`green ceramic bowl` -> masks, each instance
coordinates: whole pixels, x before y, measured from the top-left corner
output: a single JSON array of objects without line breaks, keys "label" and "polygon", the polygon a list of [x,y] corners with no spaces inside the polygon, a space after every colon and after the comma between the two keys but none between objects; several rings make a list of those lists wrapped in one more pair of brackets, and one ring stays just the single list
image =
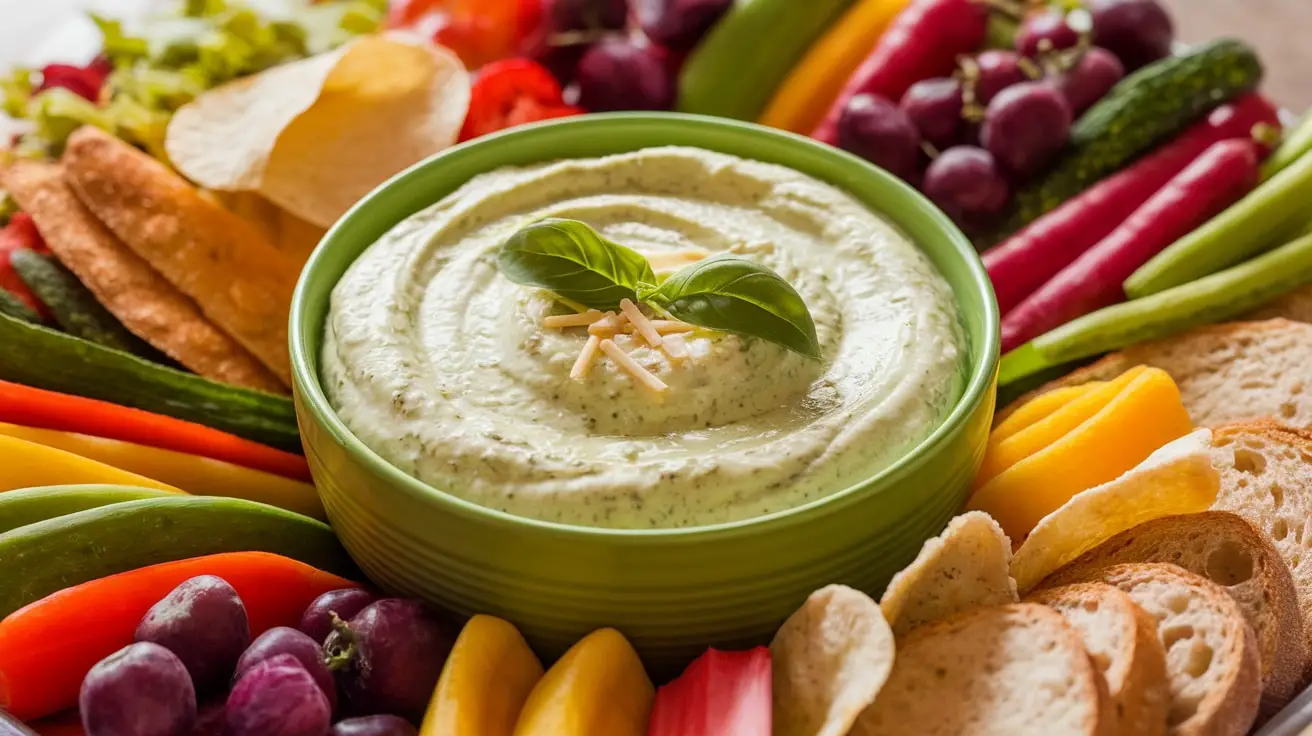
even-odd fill
[{"label": "green ceramic bowl", "polygon": [[[962,504],[983,452],[994,406],[1000,322],[986,272],[967,239],[929,202],[894,177],[843,152],[794,135],[729,120],[667,114],[616,114],[589,116],[517,129],[450,149],[402,173],[369,195],[333,227],[310,259],[296,291],[291,317],[295,399],[307,456],[329,516],[347,549],[373,581],[400,593],[417,596],[460,614],[489,613],[513,621],[546,659],[553,657],[594,628],[613,625],[625,633],[656,672],[668,671],[709,646],[734,647],[766,642],[777,627],[815,588],[840,581],[878,596],[891,576],[913,559],[925,539],[941,530]],[[516,517],[479,507],[429,486],[392,467],[355,438],[333,412],[319,383],[321,336],[332,287],[361,252],[399,221],[446,196],[473,176],[492,169],[574,157],[594,157],[659,145],[689,145],[788,166],[845,189],[898,224],[933,260],[954,289],[968,338],[968,378],[962,400],[933,434],[894,465],[865,482],[805,506],[741,522],[679,530],[615,530],[567,526]]]}]

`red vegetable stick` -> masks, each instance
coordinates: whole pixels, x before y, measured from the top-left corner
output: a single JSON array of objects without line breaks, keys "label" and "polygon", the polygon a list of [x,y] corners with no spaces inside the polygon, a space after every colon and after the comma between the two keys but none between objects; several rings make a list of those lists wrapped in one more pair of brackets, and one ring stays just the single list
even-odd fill
[{"label": "red vegetable stick", "polygon": [[107,438],[210,458],[299,480],[309,481],[311,477],[305,458],[204,426],[102,401],[44,390],[0,380],[0,422]]},{"label": "red vegetable stick", "polygon": [[985,252],[982,257],[1004,316],[1019,303],[1120,225],[1145,201],[1215,143],[1225,139],[1250,137],[1253,127],[1260,124],[1278,126],[1278,112],[1268,101],[1256,94],[1250,94],[1218,109],[1174,139],[1129,167],[1099,182],[1082,194],[1035,221],[1006,241]]},{"label": "red vegetable stick", "polygon": [[132,643],[135,629],[147,610],[183,581],[201,575],[218,575],[236,589],[246,608],[252,636],[278,625],[297,626],[304,609],[318,596],[331,590],[359,586],[352,582],[282,556],[258,552],[239,552],[213,555],[149,566],[82,584],[54,593],[13,613],[0,622],[0,705],[23,721],[37,719],[76,706],[82,678],[99,660]]},{"label": "red vegetable stick", "polygon": [[1075,318],[1125,299],[1122,284],[1143,263],[1241,198],[1256,185],[1260,177],[1261,146],[1253,140],[1233,139],[1216,143],[1140,207],[1127,220],[1010,312],[1002,321],[1002,349],[1004,353]]},{"label": "red vegetable stick", "polygon": [[749,651],[727,652],[710,649],[700,657],[676,680],[660,688],[656,696],[647,736],[755,736],[772,733],[772,677],[770,650],[763,646]]},{"label": "red vegetable stick", "polygon": [[972,54],[984,43],[987,33],[988,10],[986,4],[977,0],[913,0],[911,5],[899,13],[860,67],[854,72],[820,124],[812,134],[813,138],[836,146],[838,141],[838,123],[849,100],[858,94],[875,94],[897,104],[912,84],[925,79],[949,76],[956,68],[959,55]]}]

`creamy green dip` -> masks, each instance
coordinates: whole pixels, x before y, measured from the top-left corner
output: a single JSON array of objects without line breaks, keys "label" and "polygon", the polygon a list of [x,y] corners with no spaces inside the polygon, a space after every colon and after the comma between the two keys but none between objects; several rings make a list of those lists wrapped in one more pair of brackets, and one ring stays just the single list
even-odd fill
[{"label": "creamy green dip", "polygon": [[[348,428],[382,457],[421,481],[477,504],[527,517],[579,525],[630,528],[672,528],[732,521],[795,507],[857,484],[895,461],[937,427],[961,395],[964,379],[964,339],[951,289],[924,255],[899,231],[844,192],[790,169],[691,148],[671,147],[487,173],[395,227],[356,260],[333,291],[324,344],[322,374],[329,399]],[[614,340],[670,387],[663,395],[648,391],[612,362],[600,358],[584,381],[568,376],[587,338],[586,329],[555,330],[542,327],[543,318],[560,310],[549,294],[510,282],[496,271],[496,249],[526,222],[548,216],[584,220],[607,237],[653,257],[672,250],[730,251],[757,260],[787,279],[805,300],[815,321],[824,360],[811,360],[771,343],[722,333],[694,333],[687,341],[691,359],[677,364],[629,334]]]}]

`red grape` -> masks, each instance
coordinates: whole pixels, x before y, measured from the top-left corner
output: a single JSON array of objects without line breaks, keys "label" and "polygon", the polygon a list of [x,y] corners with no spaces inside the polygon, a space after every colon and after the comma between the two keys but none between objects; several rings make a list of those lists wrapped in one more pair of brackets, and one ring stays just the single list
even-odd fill
[{"label": "red grape", "polygon": [[1118,56],[1127,71],[1132,71],[1170,54],[1174,38],[1174,27],[1170,14],[1155,0],[1090,0],[1088,7],[1093,19],[1094,43]]},{"label": "red grape", "polygon": [[683,50],[692,49],[733,4],[733,0],[634,0],[635,12],[640,28],[653,41],[671,49]]},{"label": "red grape", "polygon": [[937,78],[920,81],[911,86],[901,100],[900,107],[910,119],[924,140],[940,150],[960,143],[965,129],[965,121],[963,117],[963,94],[961,82],[952,78]]},{"label": "red grape", "polygon": [[320,687],[333,710],[336,704],[336,689],[333,678],[324,662],[323,652],[319,644],[302,631],[288,627],[275,627],[268,630],[255,639],[237,661],[233,681],[237,681],[249,670],[259,663],[281,654],[290,654],[297,659]]},{"label": "red grape", "polygon": [[624,28],[628,14],[628,0],[546,0],[546,15],[553,31],[560,32]]},{"label": "red grape", "polygon": [[1022,180],[1035,174],[1051,163],[1067,144],[1072,117],[1071,109],[1064,96],[1050,85],[1040,82],[1027,82],[1004,89],[988,106],[981,134],[982,143],[1006,173]]},{"label": "red grape", "polygon": [[448,627],[417,601],[397,599],[383,599],[368,606],[345,624],[340,624],[323,645],[330,667],[338,672],[338,681],[348,712],[353,715],[389,713],[405,717],[417,722],[422,715],[454,642]]},{"label": "red grape", "polygon": [[199,691],[228,681],[238,658],[250,641],[250,631],[245,608],[235,589],[223,579],[210,575],[192,578],[183,582],[149,610],[138,625],[134,635],[134,641],[156,643],[171,651],[182,661]]},{"label": "red grape", "polygon": [[841,148],[859,156],[909,182],[916,179],[922,150],[920,136],[911,118],[898,106],[880,96],[863,94],[854,96],[847,104],[839,121],[839,144]]},{"label": "red grape", "polygon": [[333,629],[333,613],[345,621],[349,621],[361,610],[375,601],[377,596],[362,588],[347,588],[326,592],[318,597],[305,609],[298,628],[318,644],[322,644]]},{"label": "red grape", "polygon": [[578,64],[577,74],[580,106],[592,112],[627,110],[669,110],[674,106],[676,89],[674,76],[653,46],[636,44],[629,39],[605,39],[588,50]]},{"label": "red grape", "polygon": [[1075,62],[1073,68],[1053,78],[1053,82],[1066,98],[1075,116],[1079,115],[1103,98],[1124,76],[1125,70],[1118,58],[1107,50],[1097,47],[1092,47]]},{"label": "red grape", "polygon": [[196,721],[197,707],[195,691],[186,667],[174,653],[154,642],[138,642],[118,651],[93,666],[84,678],[79,695],[78,706],[86,736],[176,736],[187,733]]},{"label": "red grape", "polygon": [[376,715],[351,718],[340,721],[332,727],[329,736],[415,736],[416,730],[413,725],[404,719],[393,715]]},{"label": "red grape", "polygon": [[1018,52],[1033,59],[1043,53],[1062,50],[1073,47],[1079,43],[1080,35],[1068,22],[1066,12],[1056,9],[1049,9],[1029,16],[1021,25],[1015,36],[1015,47]]},{"label": "red grape", "polygon": [[[974,100],[977,104],[986,105],[1002,90],[1029,80],[1031,76],[1026,70],[1026,64],[1017,53],[1005,50],[989,50],[981,53],[974,60],[975,71],[967,74],[974,77]],[[1037,68],[1031,64],[1037,77]]]},{"label": "red grape", "polygon": [[924,177],[923,192],[955,221],[964,226],[978,224],[1000,213],[1008,202],[1011,189],[990,152],[974,146],[959,146],[947,150],[931,163]]},{"label": "red grape", "polygon": [[249,669],[235,684],[224,707],[228,736],[326,736],[331,724],[331,709],[324,694],[296,657],[290,654],[280,654]]}]

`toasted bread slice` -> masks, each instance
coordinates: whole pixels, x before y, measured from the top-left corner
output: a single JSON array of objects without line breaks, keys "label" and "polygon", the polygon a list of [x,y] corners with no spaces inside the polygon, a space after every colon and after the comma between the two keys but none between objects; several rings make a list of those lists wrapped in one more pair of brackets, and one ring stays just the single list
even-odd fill
[{"label": "toasted bread slice", "polygon": [[916,629],[899,642],[892,674],[872,705],[862,713],[848,736],[958,736],[1015,736],[1061,734],[1065,736],[1093,736],[1102,732],[1106,711],[1098,690],[1101,682],[1077,631],[1056,611],[1038,604],[1021,603],[974,609]]},{"label": "toasted bread slice", "polygon": [[1221,473],[1221,489],[1214,507],[1239,514],[1265,532],[1287,565],[1293,579],[1309,654],[1304,682],[1312,678],[1312,559],[1308,549],[1312,544],[1312,432],[1286,427],[1270,420],[1230,425],[1216,430],[1212,461]]},{"label": "toasted bread slice", "polygon": [[1041,586],[1052,587],[1087,578],[1096,570],[1118,564],[1159,562],[1175,564],[1220,585],[1234,599],[1257,636],[1262,674],[1262,714],[1270,715],[1282,708],[1297,691],[1306,665],[1307,652],[1296,588],[1285,562],[1265,534],[1241,516],[1223,510],[1161,518],[1141,524],[1110,539],[1048,577]]},{"label": "toasted bread slice", "polygon": [[1167,339],[1139,344],[1115,353],[1021,397],[999,413],[994,422],[1000,422],[1034,396],[1059,387],[1113,378],[1134,365],[1144,364],[1165,369],[1179,387],[1183,403],[1197,426],[1210,426],[1262,418],[1275,418],[1295,427],[1312,428],[1312,391],[1302,390],[1312,382],[1312,324],[1279,319],[1256,322],[1235,322],[1199,328]]},{"label": "toasted bread slice", "polygon": [[1111,705],[1110,726],[1105,732],[1111,736],[1160,736],[1165,733],[1169,703],[1165,651],[1158,637],[1156,620],[1119,589],[1102,583],[1081,583],[1038,591],[1025,600],[1048,606],[1059,612],[1079,632],[1096,669],[1103,678]]},{"label": "toasted bread slice", "polygon": [[1221,587],[1176,565],[1161,563],[1115,565],[1099,569],[1090,569],[1087,581],[1107,583],[1125,592],[1132,600],[1157,620],[1157,633],[1166,652],[1170,701],[1166,732],[1172,736],[1240,736],[1250,729],[1258,714],[1261,690],[1257,638],[1236,602]]}]

